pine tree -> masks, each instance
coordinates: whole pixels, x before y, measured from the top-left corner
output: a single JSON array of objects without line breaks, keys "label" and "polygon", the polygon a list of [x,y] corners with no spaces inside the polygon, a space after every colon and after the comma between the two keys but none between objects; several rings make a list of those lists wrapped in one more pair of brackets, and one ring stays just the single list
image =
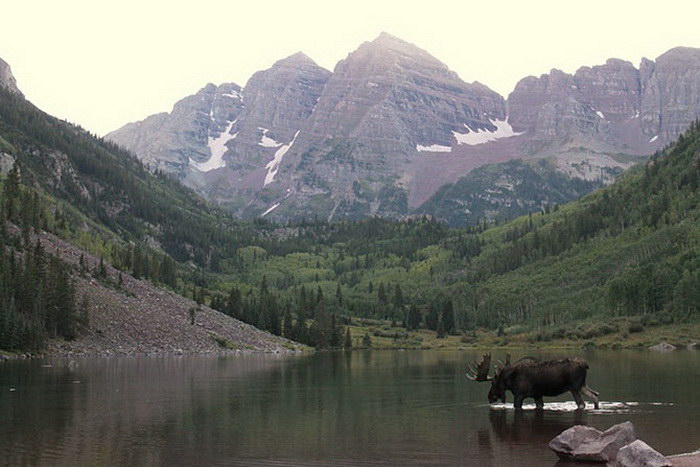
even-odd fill
[{"label": "pine tree", "polygon": [[407,329],[410,330],[418,329],[420,326],[422,318],[421,314],[417,306],[414,304],[410,306],[408,313],[407,325]]},{"label": "pine tree", "polygon": [[443,304],[442,320],[444,328],[447,333],[453,333],[455,330],[454,311],[453,306],[453,302],[450,300],[446,300]]},{"label": "pine tree", "polygon": [[350,329],[349,327],[346,327],[346,330],[344,343],[343,347],[347,350],[350,350],[352,347],[352,339]]},{"label": "pine tree", "polygon": [[385,305],[389,302],[388,301],[385,288],[383,283],[380,283],[377,293],[377,298],[380,305]]},{"label": "pine tree", "polygon": [[432,330],[437,331],[437,328],[439,319],[439,315],[435,306],[431,305],[428,312],[426,319],[426,324],[427,328]]},{"label": "pine tree", "polygon": [[294,332],[294,326],[291,311],[291,307],[289,303],[286,304],[285,311],[283,320],[282,331],[282,335],[286,338],[292,340],[297,340]]},{"label": "pine tree", "polygon": [[337,283],[336,296],[336,300],[339,307],[342,307],[343,305],[343,297],[340,282]]},{"label": "pine tree", "polygon": [[444,323],[442,319],[440,318],[438,322],[437,331],[437,338],[445,338],[446,336],[446,331]]},{"label": "pine tree", "polygon": [[394,294],[393,299],[393,305],[398,309],[399,309],[403,308],[404,304],[403,294],[400,285],[397,283],[395,286]]},{"label": "pine tree", "polygon": [[14,220],[16,213],[16,204],[18,200],[20,192],[20,176],[18,164],[15,162],[9,172],[4,184],[3,191],[4,211],[7,219]]}]

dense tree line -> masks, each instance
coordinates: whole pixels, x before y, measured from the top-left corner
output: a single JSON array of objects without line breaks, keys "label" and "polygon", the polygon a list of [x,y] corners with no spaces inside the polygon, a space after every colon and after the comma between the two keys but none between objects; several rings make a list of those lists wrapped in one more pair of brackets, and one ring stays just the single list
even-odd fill
[{"label": "dense tree line", "polygon": [[[4,185],[0,199],[0,303],[0,349],[15,351],[40,349],[47,338],[60,337],[71,340],[76,337],[81,320],[76,302],[75,289],[68,265],[54,255],[47,253],[39,241],[31,243],[29,231],[44,226],[46,217],[37,193],[21,189],[19,169],[16,165],[9,173]],[[21,230],[20,235],[9,232],[8,225],[17,225]]]}]

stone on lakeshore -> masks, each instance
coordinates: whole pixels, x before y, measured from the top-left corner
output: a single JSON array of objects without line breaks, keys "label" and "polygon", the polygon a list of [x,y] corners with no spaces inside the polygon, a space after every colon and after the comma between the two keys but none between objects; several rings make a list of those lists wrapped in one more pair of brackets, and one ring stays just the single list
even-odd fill
[{"label": "stone on lakeshore", "polygon": [[573,455],[574,459],[599,462],[607,462],[615,460],[619,450],[623,447],[637,439],[633,424],[629,421],[614,426],[602,433],[600,437],[585,442],[575,449]]},{"label": "stone on lakeshore", "polygon": [[594,428],[582,425],[576,425],[564,431],[556,437],[549,443],[549,447],[561,458],[568,458],[572,456],[574,451],[584,442],[599,438],[602,434],[602,432]]},{"label": "stone on lakeshore", "polygon": [[652,448],[642,440],[637,440],[623,447],[618,451],[616,459],[618,467],[673,467],[671,461]]},{"label": "stone on lakeshore", "polygon": [[610,462],[615,461],[618,451],[624,446],[636,440],[636,436],[633,424],[629,421],[614,426],[603,432],[590,427],[580,426],[575,426],[563,432],[551,441],[549,446],[559,457],[577,461]]},{"label": "stone on lakeshore", "polygon": [[700,450],[695,452],[675,455],[668,457],[674,467],[697,467],[700,463]]},{"label": "stone on lakeshore", "polygon": [[661,343],[649,347],[649,350],[660,352],[665,352],[672,351],[676,349],[676,346],[673,345],[666,342],[659,342]]},{"label": "stone on lakeshore", "polygon": [[687,350],[699,350],[699,344],[696,342],[692,342],[694,343],[689,343],[687,346]]}]

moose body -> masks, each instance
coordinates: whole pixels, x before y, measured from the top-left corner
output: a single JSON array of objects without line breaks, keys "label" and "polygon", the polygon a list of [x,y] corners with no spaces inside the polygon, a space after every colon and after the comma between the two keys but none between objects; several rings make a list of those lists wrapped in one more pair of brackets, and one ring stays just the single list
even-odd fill
[{"label": "moose body", "polygon": [[488,397],[489,403],[493,403],[499,400],[506,403],[506,392],[511,391],[514,397],[514,406],[517,410],[522,408],[523,401],[527,398],[534,398],[537,408],[542,408],[544,404],[543,397],[551,397],[560,395],[567,391],[571,392],[580,410],[586,407],[581,395],[583,394],[593,400],[596,410],[599,406],[598,399],[598,393],[586,386],[586,379],[588,364],[583,358],[571,358],[545,361],[541,362],[536,359],[529,357],[520,360],[511,365],[509,355],[504,365],[497,369],[493,377],[489,378],[490,354],[486,354],[480,363],[472,366],[472,374],[467,376],[476,381],[492,381]]}]

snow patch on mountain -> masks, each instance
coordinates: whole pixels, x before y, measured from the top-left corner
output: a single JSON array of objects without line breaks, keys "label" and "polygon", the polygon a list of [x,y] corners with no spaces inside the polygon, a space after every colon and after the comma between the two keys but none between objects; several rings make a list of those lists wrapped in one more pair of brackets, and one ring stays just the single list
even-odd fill
[{"label": "snow patch on mountain", "polygon": [[236,99],[241,99],[242,101],[242,97],[240,93],[234,90],[233,90],[229,93],[225,93],[221,95],[224,97],[228,97]]},{"label": "snow patch on mountain", "polygon": [[649,143],[653,143],[654,142],[658,139],[658,135],[657,135],[653,137],[649,140]]},{"label": "snow patch on mountain", "polygon": [[266,135],[270,130],[262,127],[257,128],[263,132],[260,141],[257,145],[268,148],[276,148],[282,145],[282,143],[279,143]]},{"label": "snow patch on mountain", "polygon": [[523,134],[522,132],[515,132],[507,119],[503,120],[497,120],[489,120],[496,127],[496,131],[490,131],[485,129],[473,130],[466,124],[463,124],[468,131],[468,133],[460,133],[453,131],[453,135],[459,144],[476,145],[483,144],[500,139],[516,136]]},{"label": "snow patch on mountain", "polygon": [[281,146],[275,153],[273,159],[266,166],[268,171],[265,177],[264,183],[263,187],[273,182],[275,176],[278,171],[279,167],[284,156],[294,143],[300,131],[297,131],[294,136],[292,140],[289,144]]},{"label": "snow patch on mountain", "polygon": [[601,119],[605,120],[605,115],[600,111],[596,111],[596,113]]},{"label": "snow patch on mountain", "polygon": [[218,136],[214,138],[210,137],[208,139],[208,145],[211,156],[206,162],[201,163],[197,162],[190,158],[189,161],[196,169],[202,172],[208,172],[212,170],[224,167],[226,163],[223,157],[227,150],[227,143],[237,137],[238,132],[232,134],[230,133],[237,119],[230,122],[226,129]]},{"label": "snow patch on mountain", "polygon": [[451,146],[447,146],[435,144],[429,146],[417,145],[416,146],[416,150],[420,152],[449,152],[453,151]]},{"label": "snow patch on mountain", "polygon": [[262,213],[261,217],[263,217],[271,212],[278,207],[281,203],[277,202],[279,203],[274,204],[263,213]]}]

